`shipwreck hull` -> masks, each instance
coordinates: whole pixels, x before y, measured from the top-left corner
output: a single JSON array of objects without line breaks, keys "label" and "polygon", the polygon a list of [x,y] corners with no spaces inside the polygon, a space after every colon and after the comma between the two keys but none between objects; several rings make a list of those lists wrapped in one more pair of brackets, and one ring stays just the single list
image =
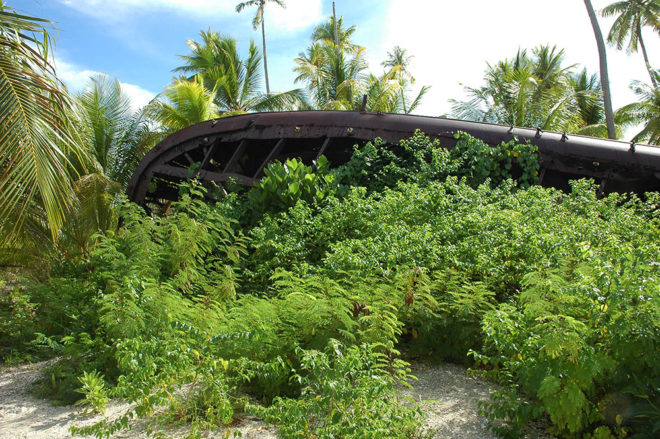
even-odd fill
[{"label": "shipwreck hull", "polygon": [[595,179],[603,192],[643,192],[660,190],[660,147],[523,128],[423,116],[332,111],[289,112],[248,114],[212,120],[193,125],[168,137],[146,154],[136,170],[127,190],[129,199],[140,204],[161,200],[175,200],[178,195],[178,183],[192,176],[203,181],[213,181],[221,187],[232,179],[246,185],[252,185],[262,177],[264,167],[271,161],[297,157],[308,164],[324,154],[334,167],[349,160],[354,145],[361,144],[378,137],[392,143],[411,136],[418,128],[430,137],[439,139],[441,147],[450,148],[455,145],[454,133],[463,131],[492,145],[517,138],[520,142],[529,142],[539,147],[540,170],[539,185],[567,189],[569,180],[586,177]]}]

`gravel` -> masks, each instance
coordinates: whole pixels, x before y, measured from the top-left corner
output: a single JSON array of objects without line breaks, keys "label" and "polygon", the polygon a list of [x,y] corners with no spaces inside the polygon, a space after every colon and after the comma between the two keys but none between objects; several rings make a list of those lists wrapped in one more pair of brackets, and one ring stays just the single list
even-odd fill
[{"label": "gravel", "polygon": [[[478,414],[478,401],[488,399],[492,383],[469,376],[464,367],[451,364],[430,365],[414,364],[413,373],[420,380],[412,382],[414,389],[402,389],[402,394],[422,403],[427,416],[425,427],[434,431],[436,438],[451,439],[495,439],[494,435],[488,430],[486,420]],[[7,368],[0,370],[0,439],[15,439],[28,438],[33,439],[70,438],[69,427],[73,425],[90,425],[103,417],[82,417],[79,408],[74,406],[51,406],[48,401],[34,398],[29,393],[30,386],[42,376],[41,371],[48,363],[43,362]],[[275,428],[256,418],[245,418],[228,428],[232,432],[240,432],[243,438],[271,439],[276,437]],[[114,437],[140,439],[148,437],[144,431],[144,423],[138,423],[133,430],[120,433]],[[106,414],[110,417],[116,416],[128,407],[125,403],[111,402],[108,406]],[[186,434],[186,428],[180,428],[167,432],[171,437],[180,438]],[[550,438],[536,430],[528,432],[527,438]],[[223,431],[204,436],[209,439],[222,437]]]}]

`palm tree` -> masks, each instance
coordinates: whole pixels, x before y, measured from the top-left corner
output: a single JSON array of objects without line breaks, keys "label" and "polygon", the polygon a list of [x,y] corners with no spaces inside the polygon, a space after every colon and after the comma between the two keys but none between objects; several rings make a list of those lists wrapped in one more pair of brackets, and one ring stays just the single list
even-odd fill
[{"label": "palm tree", "polygon": [[242,60],[238,53],[236,40],[210,31],[201,31],[202,43],[188,39],[188,44],[192,51],[190,55],[179,56],[187,62],[173,71],[192,73],[191,80],[198,74],[205,87],[213,93],[214,103],[218,106],[218,111],[222,116],[256,111],[273,111],[296,108],[305,105],[304,95],[300,89],[296,89],[280,93],[271,93],[265,94],[258,92],[260,80],[259,68],[261,59],[258,49],[251,40],[247,59]]},{"label": "palm tree", "polygon": [[420,104],[423,97],[431,87],[427,85],[422,86],[417,96],[411,101],[408,99],[406,91],[407,87],[414,84],[416,80],[409,70],[412,55],[408,55],[406,50],[396,45],[392,51],[387,53],[387,59],[382,63],[383,67],[389,68],[390,70],[395,71],[400,86],[399,95],[400,106],[403,113],[408,114],[413,111]]},{"label": "palm tree", "polygon": [[610,87],[605,45],[596,14],[590,0],[584,0],[585,6],[587,10],[592,26],[596,40],[599,55],[600,73],[607,130],[609,139],[616,139],[616,133],[614,117],[614,113],[612,107]]},{"label": "palm tree", "polygon": [[[651,86],[638,81],[634,81],[631,87],[635,93],[639,98],[638,102],[632,103],[620,108],[617,112],[623,123],[629,126],[644,125],[642,129],[638,134],[634,136],[633,141],[644,141],[656,145],[660,145],[660,87]],[[660,71],[657,70],[652,72],[655,78],[656,83],[660,83]]]},{"label": "palm tree", "polygon": [[[574,123],[566,131],[588,136],[607,138],[608,134],[605,120],[602,96],[602,89],[597,74],[589,75],[586,68],[579,72],[574,74],[569,77],[574,96],[574,104],[578,111],[575,115]],[[623,136],[625,124],[622,115],[619,110],[614,113],[615,123],[615,127],[618,140]]]},{"label": "palm tree", "polygon": [[325,109],[347,110],[353,108],[356,101],[360,99],[366,87],[366,77],[364,72],[367,68],[365,56],[365,49],[361,47],[355,52],[351,53],[340,47],[336,47],[332,44],[320,43],[313,43],[306,53],[302,53],[295,60],[297,66],[293,69],[297,74],[295,82],[305,82],[309,93],[313,100],[316,108]]},{"label": "palm tree", "polygon": [[304,82],[314,108],[321,109],[348,110],[356,111],[362,109],[363,96],[367,96],[366,110],[375,112],[408,113],[417,107],[429,87],[424,85],[415,99],[411,101],[406,94],[406,87],[415,81],[408,68],[410,58],[403,49],[396,47],[388,59],[382,65],[388,69],[381,75],[367,74],[366,49],[352,42],[351,37],[357,29],[354,25],[345,29],[342,16],[337,19],[337,44],[335,44],[335,27],[334,16],[330,16],[328,21],[317,26],[312,33],[312,42],[305,52],[299,54],[295,61],[296,83]]},{"label": "palm tree", "polygon": [[335,44],[335,17],[330,15],[329,20],[317,26],[313,31],[310,46],[295,59],[296,83],[301,82],[305,83],[307,92],[311,99],[313,108],[335,110],[361,110],[363,105],[363,95],[367,97],[366,110],[375,112],[408,113],[418,106],[429,87],[424,85],[415,99],[410,100],[406,94],[406,87],[415,81],[409,70],[409,58],[404,49],[396,47],[383,64],[388,69],[381,75],[367,74],[366,49],[352,42],[351,37],[357,29],[354,25],[345,29],[342,16],[337,19],[337,44]]},{"label": "palm tree", "polygon": [[40,18],[18,14],[0,0],[0,119],[2,123],[0,127],[0,240],[3,245],[17,239],[30,212],[42,212],[46,220],[52,239],[56,237],[65,219],[65,213],[72,200],[72,181],[74,177],[69,156],[83,156],[69,116],[70,100],[62,84],[57,78],[48,56],[54,42],[46,27],[50,22]]},{"label": "palm tree", "polygon": [[607,129],[604,120],[604,112],[602,102],[602,91],[600,83],[596,74],[589,75],[585,67],[581,72],[574,74],[570,77],[570,82],[575,98],[575,102],[577,106],[577,112],[575,120],[575,127],[571,130],[580,134],[598,137],[607,137]]},{"label": "palm tree", "polygon": [[88,87],[74,99],[78,131],[86,148],[88,160],[84,167],[89,171],[83,175],[83,169],[79,172],[81,176],[74,184],[75,197],[64,224],[59,243],[60,250],[67,251],[73,245],[80,254],[85,252],[94,234],[102,233],[115,227],[117,223],[117,217],[112,205],[113,199],[126,188],[135,168],[144,155],[156,144],[160,137],[157,133],[151,130],[142,110],[134,111],[130,108],[130,100],[122,91],[118,80],[100,74],[91,77]]},{"label": "palm tree", "polygon": [[130,106],[130,99],[122,91],[118,80],[99,74],[90,78],[90,83],[84,92],[77,96],[76,101],[80,115],[81,124],[79,129],[92,161],[90,168],[119,184],[122,188],[126,187],[135,169],[144,155],[154,146],[159,137],[150,129],[143,111],[133,111]]},{"label": "palm tree", "polygon": [[604,120],[604,112],[602,104],[602,89],[597,74],[590,75],[585,67],[581,72],[574,74],[570,77],[571,86],[576,97],[576,101],[579,112],[580,124],[584,126],[599,124]]},{"label": "palm tree", "polygon": [[253,27],[255,31],[259,25],[261,25],[262,35],[262,45],[264,60],[264,69],[267,94],[270,94],[269,79],[268,75],[266,46],[265,27],[265,7],[267,2],[273,2],[284,8],[285,4],[283,0],[249,0],[240,3],[236,6],[236,10],[239,14],[244,8],[248,7],[257,6],[257,12],[253,20]]},{"label": "palm tree", "polygon": [[[382,76],[369,75],[366,80],[366,89],[364,93],[367,97],[367,103],[366,110],[371,112],[394,113],[403,111],[405,104],[402,93],[403,89],[401,82],[399,80],[399,69],[398,66],[387,71]],[[354,101],[352,110],[359,110],[362,104],[362,99]]]},{"label": "palm tree", "polygon": [[[343,17],[339,17],[337,20],[337,44],[339,48],[341,48],[350,53],[355,53],[362,47],[353,43],[351,39],[357,28],[354,24],[347,28],[344,28]],[[312,42],[319,43],[326,45],[334,45],[335,39],[335,18],[332,14],[329,19],[329,20],[316,26],[312,34]]]},{"label": "palm tree", "polygon": [[317,26],[312,33],[312,42],[306,52],[300,54],[295,60],[296,83],[301,82],[306,83],[307,92],[312,99],[314,108],[322,109],[351,110],[355,107],[360,108],[362,95],[366,92],[369,76],[364,73],[367,68],[365,56],[365,48],[354,44],[350,39],[356,29],[355,25],[345,29],[343,25],[343,18],[337,19],[337,45],[335,45],[335,26],[334,17],[330,16],[329,20]]},{"label": "palm tree", "polygon": [[660,33],[660,0],[626,0],[613,3],[604,8],[601,12],[602,16],[607,17],[617,15],[608,35],[608,42],[615,45],[620,51],[628,40],[626,49],[628,53],[635,52],[641,48],[646,67],[654,87],[658,85],[651,67],[642,34],[643,27],[648,26],[655,31]]},{"label": "palm tree", "polygon": [[147,111],[150,117],[165,127],[165,133],[170,134],[197,123],[219,117],[218,107],[214,102],[215,90],[210,91],[204,87],[202,76],[195,76],[193,81],[178,79],[150,104]]},{"label": "palm tree", "polygon": [[517,126],[536,127],[551,130],[563,130],[569,127],[574,117],[575,108],[569,77],[572,66],[563,66],[564,52],[554,47],[542,46],[533,50],[532,57],[524,50],[519,50],[514,58],[502,61],[491,67],[489,63],[484,80],[486,84],[479,88],[466,87],[466,91],[471,98],[466,101],[453,101],[453,114],[456,118]]},{"label": "palm tree", "polygon": [[296,83],[301,82],[305,83],[308,94],[312,98],[314,108],[321,109],[350,110],[356,105],[360,105],[358,101],[366,89],[366,82],[367,76],[364,72],[367,68],[364,48],[353,43],[350,39],[356,30],[355,25],[345,29],[343,25],[343,18],[337,19],[337,44],[335,44],[335,17],[331,15],[328,21],[316,26],[312,34],[312,41],[306,52],[301,53],[295,60]]},{"label": "palm tree", "polygon": [[298,57],[294,60],[297,65],[293,68],[297,75],[294,82],[303,82],[307,83],[307,90],[309,95],[314,103],[316,108],[320,108],[320,104],[328,100],[328,94],[325,77],[322,67],[325,61],[325,51],[324,46],[319,43],[312,43],[304,53],[300,53]]},{"label": "palm tree", "polygon": [[409,71],[409,67],[413,56],[407,54],[407,50],[399,46],[395,46],[392,51],[387,53],[387,59],[382,62],[382,66],[391,69],[398,66],[399,68],[401,78],[405,78],[414,84],[415,83],[415,79]]}]

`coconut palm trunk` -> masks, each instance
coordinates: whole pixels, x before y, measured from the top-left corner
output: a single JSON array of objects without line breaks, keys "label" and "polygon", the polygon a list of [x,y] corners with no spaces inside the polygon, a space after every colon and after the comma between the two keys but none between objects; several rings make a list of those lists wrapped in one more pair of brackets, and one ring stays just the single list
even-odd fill
[{"label": "coconut palm trunk", "polygon": [[267,54],[265,30],[265,18],[264,16],[266,3],[271,2],[276,4],[281,7],[285,7],[285,3],[284,0],[249,0],[239,3],[236,7],[236,11],[240,13],[245,7],[257,6],[257,13],[253,21],[253,29],[256,30],[260,23],[261,26],[262,34],[263,64],[264,62],[264,73],[267,95],[270,95],[269,77],[267,63]]},{"label": "coconut palm trunk", "polygon": [[266,46],[265,27],[264,12],[263,8],[261,14],[262,18],[261,20],[262,36],[262,40],[264,68],[266,91],[268,95],[270,94],[269,79],[267,63],[267,53]]},{"label": "coconut palm trunk", "polygon": [[594,9],[590,0],[584,0],[585,6],[587,10],[592,26],[596,40],[599,56],[601,83],[603,94],[603,101],[605,113],[606,123],[608,134],[608,138],[612,139],[616,139],[616,131],[614,121],[614,115],[612,107],[610,88],[609,78],[607,66],[606,51],[605,43],[603,37]]},{"label": "coconut palm trunk", "polygon": [[651,79],[651,84],[652,82],[653,87],[657,87],[658,85],[655,78],[652,67],[651,67],[646,48],[642,35],[642,30],[640,25],[638,23],[638,39],[641,49],[647,70]]}]

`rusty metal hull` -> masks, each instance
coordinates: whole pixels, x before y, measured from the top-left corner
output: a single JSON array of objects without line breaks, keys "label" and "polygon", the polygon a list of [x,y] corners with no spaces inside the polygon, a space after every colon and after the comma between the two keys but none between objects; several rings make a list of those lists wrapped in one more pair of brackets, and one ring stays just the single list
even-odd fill
[{"label": "rusty metal hull", "polygon": [[215,182],[221,186],[232,178],[249,186],[260,178],[268,161],[298,157],[308,164],[322,154],[326,155],[334,166],[344,163],[350,156],[353,146],[379,137],[389,142],[397,142],[412,135],[417,128],[431,137],[439,139],[442,147],[452,148],[455,144],[454,133],[463,131],[492,145],[517,138],[521,142],[527,141],[538,146],[541,166],[540,185],[566,188],[570,179],[589,177],[600,183],[603,191],[635,192],[660,191],[660,147],[515,127],[422,116],[331,111],[305,111],[298,112],[262,113],[248,114],[212,120],[193,125],[168,137],[151,150],[143,159],[136,170],[127,190],[130,200],[143,204],[149,200],[175,199],[177,195],[176,183],[194,175],[198,179]]}]

